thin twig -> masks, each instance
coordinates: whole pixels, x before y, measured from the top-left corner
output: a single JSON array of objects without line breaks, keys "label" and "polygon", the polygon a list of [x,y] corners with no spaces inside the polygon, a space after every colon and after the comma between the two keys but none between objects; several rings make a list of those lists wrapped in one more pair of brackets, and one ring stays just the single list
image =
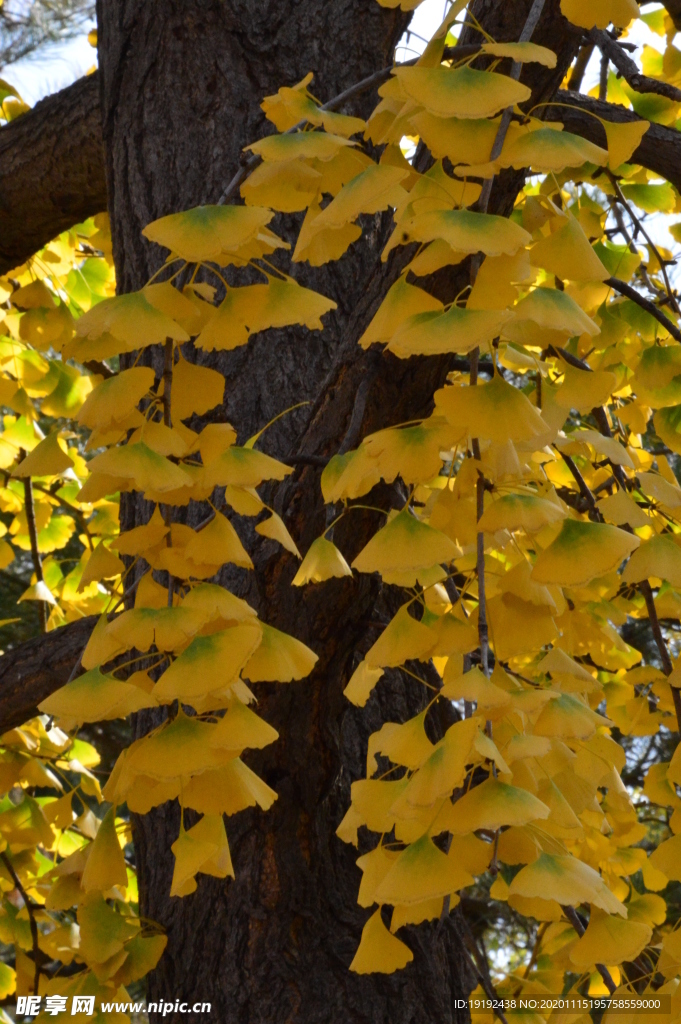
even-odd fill
[{"label": "thin twig", "polygon": [[590,38],[601,51],[604,57],[613,63],[622,76],[634,91],[642,93],[655,93],[677,102],[681,102],[681,90],[666,82],[662,82],[643,74],[635,63],[618,42],[611,37],[606,31],[593,28],[590,33]]},{"label": "thin twig", "polygon": [[580,91],[585,71],[596,45],[592,42],[582,44],[571,72],[567,87],[569,91]]},{"label": "thin twig", "polygon": [[[36,576],[38,582],[44,582],[44,577],[41,558],[39,552],[32,483],[31,477],[24,477],[24,492],[26,517],[33,565]],[[41,632],[45,633],[47,628],[48,614],[46,602],[38,601]]]},{"label": "thin twig", "polygon": [[[507,132],[510,125],[514,107],[510,106],[504,109],[498,129],[495,137],[490,156],[490,162],[496,160],[501,153]],[[519,38],[518,42],[522,43],[530,40],[543,11],[545,0],[534,0]],[[478,201],[478,211],[487,212],[494,178],[489,178],[484,181],[481,195]],[[522,67],[522,62],[513,61],[509,77],[515,81],[519,80]]]},{"label": "thin twig", "polygon": [[603,54],[602,53],[601,58],[599,76],[599,82],[598,97],[601,102],[607,100],[608,79],[609,71],[609,60],[607,55]]},{"label": "thin twig", "polygon": [[[485,549],[484,533],[481,529],[477,531],[477,559],[478,605],[478,634],[481,656],[481,667],[485,676],[489,677],[489,634],[486,609],[485,571],[484,553]],[[486,481],[483,473],[479,471],[476,489],[477,521],[481,519],[484,512],[484,496],[486,488]]]},{"label": "thin twig", "polygon": [[583,477],[579,469],[572,458],[558,449],[569,470],[576,482],[583,497],[587,504],[589,509],[599,521],[602,521],[600,510],[597,507],[594,496]]},{"label": "thin twig", "polygon": [[609,277],[604,283],[633,301],[657,320],[677,341],[681,342],[681,330],[651,301],[640,295],[637,290],[632,287],[628,284],[614,277]]},{"label": "thin twig", "polygon": [[40,961],[39,935],[34,911],[39,907],[28,896],[19,878],[11,861],[5,852],[1,852],[0,856],[11,877],[16,889],[20,894],[26,907],[29,919],[35,968],[33,988],[34,994],[38,995],[40,974],[41,974]]},{"label": "thin twig", "polygon": [[675,312],[679,314],[679,308],[677,300],[670,283],[666,268],[666,265],[657,247],[646,230],[644,224],[636,215],[623,194],[619,184],[617,180],[612,173],[606,169],[606,173],[615,190],[618,202],[626,209],[631,219],[644,237],[658,261],[664,279],[666,291],[670,304]]}]

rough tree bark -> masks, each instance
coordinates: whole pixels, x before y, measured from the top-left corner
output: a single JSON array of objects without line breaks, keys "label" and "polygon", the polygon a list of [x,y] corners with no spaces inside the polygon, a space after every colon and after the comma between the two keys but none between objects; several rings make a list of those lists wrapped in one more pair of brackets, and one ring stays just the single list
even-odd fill
[{"label": "rough tree bark", "polygon": [[[266,618],[323,650],[320,669],[311,680],[285,687],[258,687],[263,714],[281,733],[276,752],[260,761],[260,771],[280,796],[269,814],[243,814],[227,823],[237,877],[233,884],[202,878],[196,894],[182,901],[168,897],[173,864],[169,847],[180,827],[177,805],[166,805],[135,822],[142,911],[168,928],[169,947],[150,980],[149,1000],[172,996],[213,1003],[211,1019],[223,1021],[454,1021],[459,1015],[454,1001],[472,987],[456,928],[450,924],[436,942],[433,926],[414,935],[415,964],[396,978],[360,978],[347,972],[367,913],[357,908],[357,852],[341,843],[334,834],[347,804],[350,780],[361,773],[367,732],[386,718],[416,713],[420,698],[397,677],[369,716],[353,713],[342,695],[342,676],[375,602],[375,590],[363,580],[349,588],[325,588],[318,610],[319,595],[298,605],[295,623],[284,610],[292,566],[267,548],[261,555],[271,571],[257,575],[248,595]],[[268,130],[259,106],[262,97],[315,71],[314,91],[325,99],[389,63],[406,17],[363,1],[263,3],[250,0],[163,3],[132,1],[98,4],[103,125],[117,278],[122,291],[140,287],[164,257],[139,235],[145,223],[166,213],[217,200],[237,166],[242,147]],[[294,274],[337,300],[340,308],[322,335],[302,331],[271,332],[232,357],[194,358],[218,367],[228,376],[225,403],[214,415],[234,422],[242,439],[291,404],[315,396],[329,370],[350,311],[356,306],[376,258],[376,247],[365,242],[340,264],[311,273],[298,269]],[[300,415],[287,417],[268,437],[268,450],[288,454],[306,419]],[[139,502],[127,501],[123,513],[126,527],[149,515]],[[337,606],[332,630],[326,620],[329,599]],[[284,218],[278,228],[290,234],[290,221]]]},{"label": "rough tree bark", "polygon": [[0,129],[0,275],[5,273],[23,262],[58,234],[90,216],[106,209],[107,202],[102,143],[98,75],[94,73],[38,103],[31,111]]},{"label": "rough tree bark", "polygon": [[[367,735],[388,717],[399,721],[419,708],[422,696],[397,672],[381,685],[365,711],[357,712],[341,695],[357,651],[371,644],[371,618],[380,594],[374,580],[334,581],[296,594],[289,588],[294,560],[250,535],[256,573],[228,578],[268,621],[307,642],[321,657],[311,679],[290,686],[258,686],[262,715],[278,729],[281,740],[251,762],[280,796],[268,815],[242,814],[227,825],[238,880],[229,884],[203,878],[195,895],[180,900],[167,897],[173,867],[169,847],[179,831],[179,808],[169,803],[135,822],[142,911],[168,928],[169,947],[150,980],[150,1000],[173,994],[189,1001],[211,1000],[214,1018],[227,1022],[339,1021],[450,1022],[463,1016],[454,1001],[474,983],[464,960],[456,913],[439,929],[434,925],[411,930],[414,963],[396,976],[360,978],[347,971],[367,913],[355,904],[359,876],[355,851],[336,840],[335,829],[347,806],[350,781],[362,774]],[[361,0],[159,2],[155,0],[98,1],[103,126],[117,278],[122,292],[142,286],[163,258],[139,235],[144,223],[169,212],[216,200],[236,169],[242,147],[267,130],[259,105],[262,96],[315,71],[314,91],[324,100],[389,62],[405,17]],[[351,424],[358,423],[354,444],[370,429],[426,412],[448,369],[447,360],[384,361],[374,353],[359,356],[355,340],[398,270],[401,256],[382,266],[379,246],[386,226],[378,217],[365,237],[339,263],[313,271],[294,267],[295,276],[337,300],[339,307],[321,336],[297,330],[270,332],[236,354],[190,357],[220,369],[228,377],[225,401],[212,417],[232,421],[242,440],[295,401],[317,399],[310,412],[285,417],[268,435],[267,450],[282,456],[299,449],[326,455],[338,450]],[[277,491],[275,502],[304,550],[324,525],[317,470],[307,469]],[[553,95],[580,41],[560,15],[557,0],[551,0],[535,37],[560,53],[556,72],[529,70],[535,101]],[[529,0],[507,5],[478,0],[475,11],[498,39],[515,39],[529,9]],[[337,529],[336,538],[347,555],[354,556],[376,521],[358,516]],[[508,211],[522,179],[509,174],[493,196],[494,209]],[[143,503],[125,499],[122,520],[126,529],[149,517]],[[443,295],[460,289],[461,281],[445,274],[431,284]],[[138,731],[149,728],[151,716],[139,716]],[[282,217],[276,226],[286,235],[292,222]],[[368,96],[353,112],[367,113]]]},{"label": "rough tree bark", "polygon": [[[250,532],[257,572],[229,579],[268,621],[299,636],[321,655],[317,671],[302,684],[258,687],[262,715],[280,731],[280,741],[252,762],[280,797],[268,815],[242,814],[228,823],[238,880],[229,884],[203,877],[196,894],[181,901],[168,898],[179,810],[170,804],[135,822],[143,912],[168,928],[170,946],[150,981],[150,997],[213,1002],[212,1019],[229,1022],[337,1021],[450,1022],[462,1016],[453,1002],[474,984],[466,965],[456,912],[442,929],[422,925],[408,936],[415,962],[395,977],[358,978],[347,971],[366,913],[355,904],[359,876],[353,850],[337,841],[334,831],[348,804],[350,781],[362,774],[367,735],[388,718],[400,720],[420,709],[420,695],[397,673],[389,674],[363,712],[352,708],[341,695],[359,652],[373,642],[377,601],[392,601],[373,580],[335,581],[296,594],[289,588],[294,562]],[[120,291],[141,287],[163,258],[141,238],[141,227],[165,213],[216,200],[236,169],[242,147],[268,130],[259,106],[262,96],[315,71],[314,89],[324,100],[389,62],[405,16],[364,0],[170,0],[99,0],[100,80],[107,183]],[[359,352],[355,341],[405,259],[398,255],[384,266],[378,257],[387,225],[379,217],[346,257],[328,269],[294,268],[299,279],[335,298],[340,306],[321,335],[296,330],[272,332],[229,357],[184,353],[221,369],[228,381],[224,404],[212,418],[232,420],[243,440],[272,416],[301,399],[315,400],[311,410],[284,418],[268,435],[267,449],[281,456],[296,451],[328,455],[375,428],[425,413],[449,366],[447,359],[398,361]],[[560,15],[558,0],[549,0],[533,39],[558,51],[558,68],[552,73],[533,65],[523,72],[536,102],[552,98],[581,40]],[[303,551],[325,525],[316,469],[306,468],[272,495]],[[516,40],[531,0],[506,5],[494,0],[475,0],[475,14],[497,40]],[[350,558],[363,545],[376,520],[358,515],[338,528],[335,539]],[[491,210],[509,212],[523,177],[514,173],[503,176],[492,196]],[[461,289],[467,265],[429,281],[432,290],[449,300]],[[125,499],[124,528],[148,518],[144,503]],[[277,229],[289,234],[296,218],[280,218]],[[367,97],[351,112],[366,113],[373,98]],[[479,38],[469,25],[461,42]],[[387,504],[396,496],[385,492],[377,498]],[[139,731],[151,723],[140,717]]]}]

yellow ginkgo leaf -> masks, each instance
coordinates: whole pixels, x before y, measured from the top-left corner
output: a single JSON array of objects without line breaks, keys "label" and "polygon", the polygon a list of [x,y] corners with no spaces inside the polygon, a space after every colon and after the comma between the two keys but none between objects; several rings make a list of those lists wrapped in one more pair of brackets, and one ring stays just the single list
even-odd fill
[{"label": "yellow ginkgo leaf", "polygon": [[57,430],[51,433],[32,450],[13,470],[12,476],[16,478],[25,478],[33,476],[57,476],[72,468],[75,464],[60,444],[59,431]]},{"label": "yellow ginkgo leaf", "polygon": [[186,419],[195,413],[201,415],[222,403],[225,384],[225,377],[216,370],[189,362],[181,356],[174,367],[171,394],[171,410],[173,422]]},{"label": "yellow ginkgo leaf", "polygon": [[249,569],[253,568],[252,560],[242,544],[235,529],[229,519],[220,512],[216,512],[212,521],[193,537],[186,546],[185,555],[188,560],[197,564],[211,564],[220,565],[229,562]]},{"label": "yellow ginkgo leaf", "polygon": [[192,479],[187,472],[154,451],[141,441],[120,447],[112,448],[95,457],[89,464],[90,471],[126,480],[129,488],[144,491],[166,492],[192,484]]},{"label": "yellow ginkgo leaf", "polygon": [[453,305],[445,312],[427,312],[416,314],[405,321],[397,330],[390,340],[388,349],[400,358],[408,358],[413,355],[438,355],[448,353],[466,354],[477,347],[486,346],[499,335],[502,325],[513,315],[508,311],[482,310],[469,310]]},{"label": "yellow ginkgo leaf", "polygon": [[562,367],[564,372],[563,381],[561,385],[555,393],[555,402],[560,408],[568,410],[574,408],[581,412],[589,412],[607,401],[616,384],[616,377],[612,372],[605,370],[592,371],[584,370],[566,363]]},{"label": "yellow ginkgo leaf", "polygon": [[243,677],[251,682],[288,682],[301,679],[309,675],[318,660],[318,656],[305,645],[295,638],[272,627],[262,623],[262,640],[257,650],[243,669]]},{"label": "yellow ginkgo leaf", "polygon": [[634,19],[640,17],[640,10],[635,0],[589,0],[561,0],[561,12],[572,23],[582,28],[590,29],[595,27],[601,29],[607,28],[611,22],[618,28],[624,28]]},{"label": "yellow ginkgo leaf", "polygon": [[533,898],[554,899],[563,906],[576,906],[583,902],[589,902],[610,914],[617,914],[626,918],[626,909],[607,886],[597,871],[584,862],[573,856],[565,856],[542,853],[537,860],[523,868],[514,878],[509,887],[509,893]]},{"label": "yellow ginkgo leaf", "polygon": [[257,805],[267,811],[277,798],[277,794],[237,757],[232,757],[218,768],[202,771],[200,775],[193,777],[182,793],[185,805],[205,814],[225,814],[230,815]]},{"label": "yellow ginkgo leaf", "polygon": [[117,549],[122,555],[137,555],[160,544],[169,532],[169,528],[166,524],[160,510],[157,505],[148,523],[129,530],[115,538],[110,545]]},{"label": "yellow ginkgo leaf", "polygon": [[291,583],[295,586],[302,586],[310,582],[322,582],[334,577],[352,576],[352,570],[337,547],[330,541],[322,536],[313,541]]},{"label": "yellow ginkgo leaf", "polygon": [[681,881],[681,832],[664,841],[650,853],[649,862],[657,871],[661,872],[671,881]]},{"label": "yellow ginkgo leaf", "polygon": [[183,601],[183,607],[197,614],[202,623],[213,622],[219,618],[228,622],[238,622],[247,621],[257,618],[256,611],[243,600],[237,597],[223,587],[208,583],[202,583],[192,588]]},{"label": "yellow ginkgo leaf", "polygon": [[278,514],[272,512],[268,518],[255,526],[255,531],[261,535],[276,541],[282,545],[285,549],[299,558],[301,558],[300,553],[284,522]]},{"label": "yellow ginkgo leaf", "polygon": [[394,809],[402,813],[406,807],[430,807],[439,799],[451,794],[454,789],[462,783],[466,766],[472,760],[471,749],[479,728],[479,721],[470,717],[456,723],[448,729],[443,740],[438,743],[427,761],[423,763],[411,778],[403,793],[395,803]]},{"label": "yellow ginkgo leaf", "polygon": [[159,650],[170,651],[184,648],[198,630],[202,622],[202,617],[197,610],[186,605],[185,607],[162,608],[156,609],[142,607],[128,610],[117,616],[104,628],[105,637],[124,644],[123,650],[135,647],[142,651],[148,651],[153,643]]},{"label": "yellow ginkgo leaf", "polygon": [[364,659],[355,670],[343,692],[347,699],[357,706],[364,707],[373,689],[384,673],[383,668],[371,667]]},{"label": "yellow ginkgo leaf", "polygon": [[571,216],[549,236],[540,240],[530,251],[530,261],[532,265],[541,267],[563,280],[580,281],[605,281],[611,274],[603,264],[589,242],[583,229],[576,218]]},{"label": "yellow ginkgo leaf", "polygon": [[136,406],[153,385],[155,377],[153,369],[146,367],[133,367],[103,381],[90,393],[77,416],[78,422],[85,426],[99,430],[110,429],[112,425],[123,420]]},{"label": "yellow ginkgo leaf", "polygon": [[[352,799],[352,805],[362,823],[366,824],[372,831],[383,832],[389,832],[395,824],[395,815],[391,813],[390,808],[406,786],[407,778],[394,781],[388,781],[373,779],[361,779],[353,782],[351,787]],[[384,877],[385,871],[380,877]]]},{"label": "yellow ginkgo leaf", "polygon": [[551,674],[552,679],[559,680],[567,676],[588,684],[593,683],[593,676],[581,665],[560,648],[554,647],[545,655],[537,665],[537,671]]},{"label": "yellow ginkgo leaf", "polygon": [[188,262],[217,259],[222,260],[226,255],[235,253],[253,239],[275,216],[271,210],[253,207],[234,206],[228,205],[195,207],[187,211],[168,215],[149,224],[143,230],[144,237],[167,248],[173,253]]},{"label": "yellow ginkgo leaf", "polygon": [[216,746],[228,749],[241,750],[248,748],[260,749],[274,742],[279,736],[278,732],[269,725],[239,700],[235,698],[230,704],[224,717],[219,720],[211,741]]},{"label": "yellow ginkgo leaf", "polygon": [[481,48],[482,52],[499,58],[509,57],[517,63],[539,63],[544,66],[552,69],[556,67],[557,57],[553,51],[547,48],[531,42],[509,43],[502,43],[484,42]]},{"label": "yellow ginkgo leaf", "polygon": [[182,342],[190,340],[187,332],[168,316],[157,309],[141,291],[104,299],[84,314],[76,323],[76,331],[79,337],[96,339],[106,332],[125,344],[127,351],[163,342],[168,338]]},{"label": "yellow ginkgo leaf", "polygon": [[622,580],[627,583],[636,583],[655,577],[666,580],[674,587],[681,587],[681,548],[674,542],[672,533],[655,536],[643,542],[638,549],[634,551],[622,574]]},{"label": "yellow ginkgo leaf", "polygon": [[505,310],[507,306],[511,306],[517,301],[518,293],[516,285],[531,280],[533,275],[529,260],[529,256],[526,250],[521,250],[514,256],[506,256],[488,257],[482,262],[467,301],[467,310]]},{"label": "yellow ginkgo leaf", "polygon": [[210,487],[230,485],[245,488],[257,487],[265,480],[281,480],[292,472],[291,468],[263,453],[254,449],[232,445],[211,461],[205,473],[206,482]]},{"label": "yellow ginkgo leaf", "polygon": [[604,725],[611,725],[610,720],[598,714],[576,696],[569,693],[561,693],[547,703],[540,713],[534,725],[535,734],[541,736],[557,736],[582,739],[593,735],[597,728]]},{"label": "yellow ginkgo leaf", "polygon": [[103,579],[110,579],[123,573],[125,569],[123,562],[101,541],[93,551],[83,571],[77,592],[81,593],[93,581],[98,582]]},{"label": "yellow ginkgo leaf", "polygon": [[[380,907],[366,923],[363,929],[360,944],[350,965],[350,970],[359,974],[386,973],[390,974],[405,967],[413,958],[413,954],[407,946],[388,931],[383,922]],[[384,6],[397,6],[399,0],[380,0]],[[408,3],[416,5],[413,0],[407,0]]]},{"label": "yellow ginkgo leaf", "polygon": [[128,883],[127,870],[124,856],[119,843],[115,826],[115,807],[112,807],[103,818],[94,840],[89,849],[88,859],[82,874],[81,885],[86,892],[95,890],[106,891],[117,885],[126,890]]},{"label": "yellow ginkgo leaf", "polygon": [[653,422],[656,432],[665,445],[677,454],[681,454],[681,406],[677,405],[673,405],[666,408],[658,409],[655,413]]},{"label": "yellow ginkgo leaf", "polygon": [[427,626],[409,615],[408,606],[404,605],[393,618],[381,635],[367,653],[365,658],[367,665],[374,669],[399,666],[408,660],[425,658],[434,648],[438,635]]},{"label": "yellow ginkgo leaf", "polygon": [[470,790],[456,802],[456,812],[453,816],[452,830],[457,834],[462,835],[482,828],[491,830],[510,825],[523,825],[535,820],[548,818],[549,808],[540,800],[524,789],[502,783],[496,779],[490,778],[484,782]]},{"label": "yellow ginkgo leaf", "polygon": [[262,632],[259,623],[245,622],[207,636],[197,636],[161,676],[153,691],[157,700],[169,701],[179,699],[186,703],[191,703],[191,699],[228,686],[237,679],[241,671],[260,644]]},{"label": "yellow ginkgo leaf", "polygon": [[430,567],[454,559],[459,550],[452,540],[443,533],[421,522],[406,509],[392,518],[366,545],[352,563],[352,567],[360,572],[379,572],[383,575]]},{"label": "yellow ginkgo leaf", "polygon": [[376,165],[372,164],[344,186],[332,202],[321,211],[314,221],[314,232],[326,229],[339,229],[352,222],[362,213],[373,214],[392,206],[397,207],[406,195],[400,184],[409,174],[408,170],[384,164]]},{"label": "yellow ginkgo leaf", "polygon": [[317,229],[316,221],[322,212],[320,205],[315,202],[310,205],[300,230],[292,259],[296,262],[308,261],[312,266],[319,266],[327,262],[339,259],[353,242],[360,238],[362,231],[360,225],[353,223],[348,223],[340,227],[333,226]]},{"label": "yellow ginkgo leaf", "polygon": [[506,76],[491,72],[476,71],[466,66],[455,69],[445,68],[407,67],[398,68],[395,73],[405,93],[438,117],[479,118],[492,117],[502,109],[530,99],[531,91],[527,86]]},{"label": "yellow ginkgo leaf", "polygon": [[448,663],[444,679],[444,684],[440,692],[450,700],[458,700],[463,699],[477,702],[479,707],[488,709],[509,706],[511,699],[510,694],[485,677],[477,666],[462,674],[450,673]]},{"label": "yellow ginkgo leaf", "polygon": [[578,167],[587,162],[602,166],[608,163],[608,152],[583,138],[564,131],[558,131],[553,128],[546,127],[518,136],[504,147],[498,161],[501,167],[530,168],[535,172],[548,173],[559,173],[567,167]]},{"label": "yellow ginkgo leaf", "polygon": [[124,943],[138,933],[138,925],[113,909],[99,893],[93,892],[79,905],[77,917],[80,930],[80,939],[81,947],[88,950],[88,963],[103,964],[122,950]]},{"label": "yellow ginkgo leaf", "polygon": [[217,766],[225,759],[223,750],[212,747],[211,740],[215,726],[186,715],[180,707],[176,717],[155,732],[138,741],[126,751],[125,767],[128,771],[143,774],[159,780],[173,779],[181,775],[191,775]]},{"label": "yellow ginkgo leaf", "polygon": [[641,543],[638,537],[610,525],[570,519],[566,519],[556,539],[539,554],[531,575],[533,582],[572,587],[584,586],[593,579],[617,568]]},{"label": "yellow ginkgo leaf", "polygon": [[235,877],[224,823],[222,815],[214,814],[205,814],[203,818],[186,833],[193,839],[216,845],[216,852],[203,865],[200,869],[201,873],[208,874],[218,878]]},{"label": "yellow ginkgo leaf", "polygon": [[319,195],[322,175],[301,158],[294,158],[288,161],[264,162],[253,170],[240,187],[241,196],[248,206],[265,207],[287,213],[305,210]]},{"label": "yellow ginkgo leaf", "polygon": [[376,899],[380,902],[407,905],[446,895],[473,883],[473,877],[452,858],[448,858],[442,851],[437,848],[429,836],[425,836],[411,844],[401,853],[379,885],[376,892]]},{"label": "yellow ginkgo leaf", "polygon": [[567,514],[560,506],[553,502],[535,495],[518,493],[509,493],[498,498],[486,508],[479,522],[480,529],[490,533],[505,529],[511,531],[522,529],[529,533],[539,531],[546,525],[565,518]]},{"label": "yellow ginkgo leaf", "polygon": [[203,867],[218,851],[218,845],[214,842],[203,840],[196,838],[183,830],[178,839],[170,846],[175,857],[175,863],[170,892],[170,896],[182,896],[187,895],[196,890],[195,876]]},{"label": "yellow ginkgo leaf", "polygon": [[628,921],[640,921],[652,926],[664,924],[667,916],[666,904],[663,898],[653,893],[645,893],[640,895],[636,894],[627,902]]},{"label": "yellow ginkgo leaf", "polygon": [[401,725],[391,722],[385,723],[381,730],[370,738],[369,752],[374,755],[378,753],[382,754],[395,763],[414,770],[433,752],[434,746],[426,735],[424,725],[426,712],[423,712]]},{"label": "yellow ginkgo leaf", "polygon": [[406,484],[425,483],[438,474],[442,464],[441,452],[448,452],[464,435],[457,436],[444,418],[432,417],[417,425],[400,428],[389,428],[367,436],[361,446],[375,463],[382,479],[389,483],[393,482],[399,475]]},{"label": "yellow ginkgo leaf", "polygon": [[570,958],[575,966],[581,969],[590,967],[597,962],[602,962],[612,965],[634,960],[649,942],[652,935],[652,929],[649,924],[640,921],[624,920],[619,916],[613,916],[597,909],[592,909],[588,926],[584,934],[570,950]]},{"label": "yellow ginkgo leaf", "polygon": [[336,307],[336,303],[315,291],[302,287],[294,281],[271,278],[268,284],[251,285],[229,289],[225,298],[213,316],[204,327],[196,342],[197,347],[207,350],[230,350],[246,343],[251,334],[274,327],[282,327],[297,323],[303,324],[310,329],[323,329],[321,316]]},{"label": "yellow ginkgo leaf", "polygon": [[491,381],[480,385],[463,387],[446,387],[435,393],[436,408],[445,415],[453,427],[467,430],[469,435],[487,439],[497,443],[504,443],[510,440],[527,441],[546,435],[547,427],[539,412],[522,392],[505,381],[498,373]]},{"label": "yellow ginkgo leaf", "polygon": [[[465,210],[440,210],[419,214],[399,225],[397,238],[398,244],[407,244],[414,241],[430,242],[436,239],[444,240],[455,251],[468,254],[481,251],[489,256],[513,255],[531,241],[531,236],[519,225],[508,218]],[[389,246],[383,252],[382,259],[388,258]]]},{"label": "yellow ginkgo leaf", "polygon": [[443,310],[443,304],[424,290],[408,283],[404,274],[390,288],[366,330],[359,340],[359,344],[365,349],[375,342],[388,342],[401,325],[416,314]]},{"label": "yellow ginkgo leaf", "polygon": [[623,164],[629,162],[639,145],[643,136],[650,126],[650,122],[642,119],[637,119],[636,121],[620,122],[601,121],[606,133],[609,156],[609,165],[611,170],[615,171]]},{"label": "yellow ginkgo leaf", "polygon": [[41,711],[73,722],[80,726],[85,722],[108,720],[128,715],[144,708],[157,706],[155,699],[138,687],[128,682],[120,680],[95,668],[81,675],[49,696],[39,707]]},{"label": "yellow ginkgo leaf", "polygon": [[355,145],[347,139],[325,132],[301,132],[270,135],[245,148],[260,156],[266,161],[287,161],[295,157],[325,161],[330,159],[337,153],[340,148]]},{"label": "yellow ginkgo leaf", "polygon": [[516,322],[530,320],[542,327],[578,336],[585,333],[593,337],[600,333],[599,327],[586,315],[575,301],[565,291],[540,286],[532,291],[514,307],[514,319],[509,326]]}]

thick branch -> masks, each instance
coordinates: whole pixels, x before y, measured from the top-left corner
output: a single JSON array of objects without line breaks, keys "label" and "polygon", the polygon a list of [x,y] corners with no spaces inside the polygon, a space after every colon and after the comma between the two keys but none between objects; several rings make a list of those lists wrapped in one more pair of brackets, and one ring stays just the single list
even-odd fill
[{"label": "thick branch", "polygon": [[[555,95],[556,104],[545,107],[547,120],[558,120],[563,122],[566,130],[589,140],[600,146],[606,146],[605,132],[600,122],[592,114],[614,123],[633,122],[642,120],[632,111],[622,106],[597,100],[580,93],[560,90]],[[657,173],[681,190],[681,133],[675,129],[652,122],[631,159],[631,163],[637,163]]]},{"label": "thick branch", "polygon": [[41,636],[32,639],[5,653],[0,659],[0,734],[20,725],[37,713],[37,705],[68,681],[75,664],[88,640],[97,620],[97,616],[89,616]]},{"label": "thick branch", "polygon": [[604,57],[611,61],[633,90],[642,93],[653,93],[661,95],[677,102],[681,101],[681,90],[665,82],[659,81],[643,74],[633,60],[620,45],[605,31],[593,28],[589,36],[600,50]]},{"label": "thick branch", "polygon": [[90,216],[107,209],[107,201],[100,114],[98,75],[94,73],[38,103],[33,109],[0,129],[0,273],[4,273],[19,265],[58,234]]}]

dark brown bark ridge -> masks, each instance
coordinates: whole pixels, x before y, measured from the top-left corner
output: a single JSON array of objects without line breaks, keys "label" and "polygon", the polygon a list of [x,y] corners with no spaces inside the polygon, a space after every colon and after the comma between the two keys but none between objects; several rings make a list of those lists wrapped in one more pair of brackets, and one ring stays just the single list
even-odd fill
[{"label": "dark brown bark ridge", "polygon": [[22,263],[61,232],[107,208],[107,200],[102,143],[98,76],[96,72],[41,101],[30,111],[0,129],[0,274],[4,274]]}]

